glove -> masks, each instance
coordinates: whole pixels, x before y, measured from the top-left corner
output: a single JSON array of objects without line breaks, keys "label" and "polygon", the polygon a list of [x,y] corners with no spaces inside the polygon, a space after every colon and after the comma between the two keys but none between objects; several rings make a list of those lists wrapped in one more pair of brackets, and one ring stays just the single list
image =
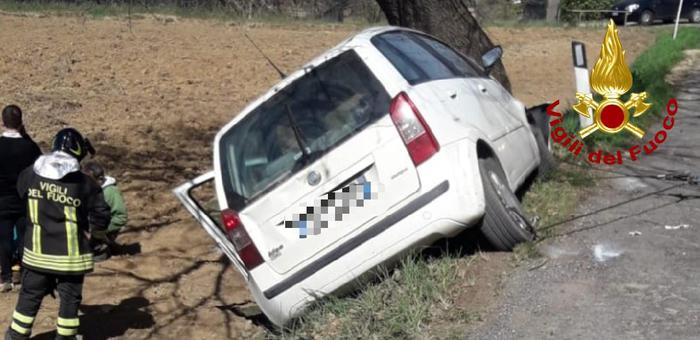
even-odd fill
[{"label": "glove", "polygon": [[108,242],[107,234],[106,230],[93,230],[91,233],[91,239],[97,240],[105,242]]}]

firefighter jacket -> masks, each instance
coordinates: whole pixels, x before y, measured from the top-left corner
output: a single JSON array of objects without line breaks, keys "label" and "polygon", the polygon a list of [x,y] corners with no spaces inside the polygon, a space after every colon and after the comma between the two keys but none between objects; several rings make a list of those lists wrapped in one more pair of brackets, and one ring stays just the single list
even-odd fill
[{"label": "firefighter jacket", "polygon": [[110,221],[110,209],[105,201],[99,184],[81,172],[79,162],[71,156],[61,151],[39,157],[33,166],[24,170],[19,176],[17,185],[18,195],[27,202],[28,225],[26,230],[22,262],[24,266],[36,271],[64,275],[81,275],[91,271],[93,267],[92,255],[88,240],[91,226],[95,230],[106,230]]}]

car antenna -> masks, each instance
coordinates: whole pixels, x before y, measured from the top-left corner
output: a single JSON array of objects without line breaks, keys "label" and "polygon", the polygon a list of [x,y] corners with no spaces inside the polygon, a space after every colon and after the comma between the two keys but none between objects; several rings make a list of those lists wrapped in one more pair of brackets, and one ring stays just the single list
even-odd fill
[{"label": "car antenna", "polygon": [[270,58],[263,52],[247,34],[248,33],[244,33],[244,35],[247,39],[255,48],[267,61],[277,72],[282,80],[286,77],[286,74],[280,70]]}]

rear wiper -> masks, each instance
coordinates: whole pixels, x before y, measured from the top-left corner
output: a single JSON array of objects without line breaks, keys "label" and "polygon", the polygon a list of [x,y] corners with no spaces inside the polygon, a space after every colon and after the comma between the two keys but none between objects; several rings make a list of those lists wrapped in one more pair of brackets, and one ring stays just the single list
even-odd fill
[{"label": "rear wiper", "polygon": [[310,150],[303,140],[303,136],[299,128],[293,115],[293,113],[289,104],[286,104],[286,110],[287,116],[291,126],[294,133],[295,139],[302,153],[302,159],[307,159],[310,154]]}]

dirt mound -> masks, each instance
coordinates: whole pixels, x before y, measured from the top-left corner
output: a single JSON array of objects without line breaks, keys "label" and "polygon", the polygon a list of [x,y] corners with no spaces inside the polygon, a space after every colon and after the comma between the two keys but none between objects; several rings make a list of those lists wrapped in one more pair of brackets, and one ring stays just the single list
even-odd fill
[{"label": "dirt mound", "polygon": [[[278,80],[276,74],[242,36],[245,31],[264,48],[283,70],[290,71],[354,32],[358,28],[300,24],[292,27],[231,25],[215,21],[180,20],[168,23],[149,19],[134,21],[131,32],[126,21],[114,19],[93,20],[65,17],[27,17],[3,16],[0,22],[0,104],[17,103],[27,112],[29,132],[45,150],[53,133],[66,124],[77,127],[92,139],[98,151],[97,158],[120,183],[130,214],[130,225],[118,241],[129,246],[127,254],[98,265],[96,272],[88,277],[85,288],[81,333],[88,339],[118,338],[207,339],[243,338],[262,334],[260,328],[230,312],[230,307],[250,302],[250,297],[240,276],[223,261],[213,243],[181,207],[170,191],[173,187],[211,167],[211,140],[220,126],[231,119],[246,104]],[[523,30],[493,28],[488,31],[506,50],[505,60],[516,94],[527,104],[574,97],[569,41],[573,38],[591,43],[589,53],[592,57],[603,36],[603,30],[563,30],[547,28],[530,28]],[[34,327],[35,334],[43,334],[54,329],[56,302],[48,297]],[[629,56],[634,56],[648,43],[649,33],[622,31],[622,39]],[[7,325],[17,294],[0,294],[0,327]]]}]

